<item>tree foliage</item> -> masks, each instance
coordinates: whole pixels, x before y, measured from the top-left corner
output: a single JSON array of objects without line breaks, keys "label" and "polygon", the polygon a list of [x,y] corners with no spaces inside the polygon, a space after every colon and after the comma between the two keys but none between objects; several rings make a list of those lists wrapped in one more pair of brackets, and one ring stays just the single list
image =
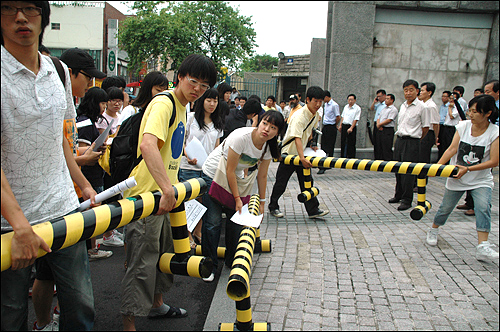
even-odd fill
[{"label": "tree foliage", "polygon": [[[164,70],[171,69],[177,69],[184,58],[193,53],[204,54],[211,58],[219,70],[223,66],[230,68],[236,68],[236,63],[252,55],[255,44],[255,32],[250,21],[250,17],[245,17],[226,3],[222,1],[198,1],[194,2],[186,1],[182,2],[164,1],[135,1],[133,7],[137,12],[137,16],[128,18],[121,23],[119,29],[119,46],[128,53],[130,61],[128,66],[137,71],[142,67],[142,62],[158,58]],[[171,68],[167,68],[169,59],[173,60]],[[169,4],[165,8],[164,3]]]},{"label": "tree foliage", "polygon": [[279,60],[278,58],[267,54],[262,55],[256,55],[250,58],[243,60],[241,67],[240,65],[240,70],[244,72],[274,72],[278,71],[272,66],[278,66]]}]

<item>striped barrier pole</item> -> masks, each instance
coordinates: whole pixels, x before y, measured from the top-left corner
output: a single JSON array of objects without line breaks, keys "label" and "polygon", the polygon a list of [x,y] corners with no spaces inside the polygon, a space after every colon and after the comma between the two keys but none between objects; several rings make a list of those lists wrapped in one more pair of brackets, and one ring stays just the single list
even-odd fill
[{"label": "striped barrier pole", "polygon": [[[42,238],[54,252],[59,250],[102,234],[106,232],[126,225],[131,222],[144,218],[157,212],[161,195],[161,191],[154,191],[127,198],[108,204],[99,206],[82,212],[78,212],[33,226],[34,232]],[[177,208],[185,201],[190,200],[202,195],[207,189],[206,182],[200,178],[197,178],[173,185]],[[14,233],[10,232],[1,235],[1,272],[11,267],[11,244]],[[40,248],[37,257],[42,257],[47,253]]]},{"label": "striped barrier pole", "polygon": [[[425,198],[425,188],[426,184],[425,179],[426,176],[437,177],[451,177],[458,173],[458,167],[453,165],[432,164],[407,162],[387,161],[363,159],[324,157],[313,157],[307,156],[306,159],[309,160],[314,168],[340,168],[384,172],[390,172],[394,173],[416,175],[424,181],[417,181],[417,186],[419,191],[418,204],[416,208],[411,211],[410,215],[413,220],[420,220],[430,209],[432,205]],[[283,154],[282,159],[284,164],[298,166],[301,164],[299,155],[289,155]],[[299,196],[303,194],[307,197],[306,193],[302,192]],[[307,186],[307,179],[303,185]]]},{"label": "striped barrier pole", "polygon": [[[266,331],[270,330],[270,323],[252,323],[252,316],[250,294],[250,278],[252,265],[252,261],[256,240],[256,230],[252,227],[246,227],[241,230],[240,236],[226,290],[228,297],[236,302],[236,323],[223,323],[219,324],[219,331]],[[250,198],[249,207],[249,212],[254,215],[259,215],[260,202],[259,195],[255,194]]]}]

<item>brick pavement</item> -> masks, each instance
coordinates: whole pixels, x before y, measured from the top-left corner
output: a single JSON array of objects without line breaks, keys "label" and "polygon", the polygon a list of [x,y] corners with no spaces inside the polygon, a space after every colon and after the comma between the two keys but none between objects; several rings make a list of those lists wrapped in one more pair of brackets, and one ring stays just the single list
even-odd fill
[{"label": "brick pavement", "polygon": [[[499,330],[499,274],[498,261],[491,263],[480,262],[475,259],[477,240],[474,217],[467,217],[459,209],[452,213],[446,225],[440,228],[438,247],[431,247],[426,244],[426,232],[437,210],[444,191],[445,178],[429,178],[426,197],[434,206],[420,221],[411,220],[409,211],[397,211],[398,204],[389,204],[387,200],[394,195],[395,174],[354,170],[334,169],[317,176],[317,169],[312,172],[315,184],[320,190],[320,208],[331,210],[324,220],[308,220],[304,207],[296,198],[299,188],[295,175],[291,178],[286,191],[279,203],[285,217],[280,220],[266,213],[261,229],[261,238],[272,240],[272,253],[255,254],[251,280],[251,297],[254,322],[269,322],[274,330]],[[205,330],[217,329],[218,323],[235,321],[235,306],[225,293],[229,270],[224,267],[205,325]],[[492,200],[492,230],[489,241],[498,245],[499,208],[498,167],[494,170],[495,184]],[[268,198],[275,179],[277,163],[273,163],[268,174]]]}]

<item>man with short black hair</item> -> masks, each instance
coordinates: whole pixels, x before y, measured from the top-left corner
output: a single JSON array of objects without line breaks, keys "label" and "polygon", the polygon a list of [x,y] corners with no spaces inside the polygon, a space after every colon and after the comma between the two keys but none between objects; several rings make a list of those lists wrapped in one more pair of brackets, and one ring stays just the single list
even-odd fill
[{"label": "man with short black hair", "polygon": [[356,103],[356,94],[349,94],[347,99],[349,103],[344,107],[339,124],[338,123],[337,128],[341,133],[341,158],[355,158],[356,152],[356,142],[357,126],[360,119],[361,113],[361,109]]},{"label": "man with short black hair", "polygon": [[[308,169],[312,167],[311,162],[304,157],[304,149],[308,142],[312,137],[312,131],[319,120],[318,110],[322,105],[325,95],[323,89],[317,86],[313,86],[308,88],[306,97],[307,105],[296,112],[291,119],[283,141],[282,154],[289,154],[298,155],[301,162],[300,166],[286,165],[281,161],[278,167],[275,184],[274,184],[269,205],[270,214],[281,219],[284,215],[279,209],[278,201],[285,191],[291,175],[295,172],[297,175],[301,191],[305,190],[305,182],[304,169]],[[305,203],[305,208],[310,218],[319,218],[329,213],[329,211],[319,209],[319,203],[318,198],[314,197]],[[312,174],[311,176],[311,186],[313,186]],[[317,147],[312,147],[315,151]]]},{"label": "man with short black hair", "polygon": [[[427,134],[430,124],[430,117],[428,109],[422,101],[418,100],[419,88],[419,84],[415,80],[409,79],[403,83],[403,89],[406,101],[401,105],[398,117],[398,129],[395,136],[397,136],[394,148],[394,156],[393,160],[404,162],[418,162],[419,158],[420,140]],[[413,188],[415,180],[415,175],[403,174],[396,174],[396,179],[395,196],[389,200],[389,203],[396,203],[401,202],[398,210],[402,211],[410,208],[413,200]]]},{"label": "man with short black hair", "polygon": [[432,99],[436,88],[435,84],[431,82],[424,82],[421,86],[420,92],[418,97],[425,105],[428,109],[430,116],[430,125],[428,133],[421,139],[420,144],[420,162],[429,163],[431,162],[431,151],[432,147],[436,142],[436,138],[439,137],[440,121],[439,116],[440,118],[438,107]]},{"label": "man with short black hair", "polygon": [[276,100],[274,96],[271,95],[267,97],[265,107],[264,105],[264,109],[265,111],[272,110],[277,110],[276,107]]},{"label": "man with short black hair", "polygon": [[373,135],[372,135],[374,150],[374,160],[382,160],[383,158],[382,154],[378,147],[376,143],[377,141],[377,137],[379,130],[376,125],[378,119],[381,111],[383,109],[386,107],[385,100],[386,102],[386,92],[384,89],[380,89],[376,92],[376,96],[371,105],[370,110],[375,112],[373,123]]},{"label": "man with short black hair", "polygon": [[377,120],[376,125],[377,131],[378,131],[376,144],[377,148],[381,155],[381,159],[387,161],[393,160],[393,152],[392,150],[394,138],[394,133],[395,121],[398,115],[398,109],[393,105],[395,101],[395,96],[391,94],[386,95],[385,106],[381,111]]},{"label": "man with short black hair", "polygon": [[458,101],[460,104],[461,108],[465,115],[468,111],[468,103],[463,97],[463,96],[465,92],[465,88],[462,86],[456,86],[453,88],[453,92],[457,92],[459,95]]},{"label": "man with short black hair", "polygon": [[[334,151],[337,135],[337,130],[336,126],[340,121],[340,116],[339,105],[332,99],[329,91],[325,89],[324,107],[323,126],[322,130],[321,145],[322,150],[324,150],[328,157],[333,157]],[[318,172],[318,174],[324,174],[326,169],[322,167]]]},{"label": "man with short black hair", "polygon": [[[28,292],[32,265],[43,261],[50,266],[56,282],[62,314],[59,323],[62,330],[92,330],[95,312],[92,286],[85,242],[80,242],[72,246],[53,252],[44,240],[34,232],[33,226],[73,213],[80,205],[73,186],[72,179],[82,189],[83,200],[90,199],[94,204],[96,193],[78,167],[63,132],[64,119],[75,119],[76,113],[73,105],[69,72],[66,65],[62,64],[66,85],[64,86],[51,59],[39,53],[38,48],[42,41],[44,30],[50,21],[50,6],[48,1],[35,2],[1,1],[1,78],[2,82],[1,99],[1,131],[2,149],[1,194],[2,198],[1,219],[2,233],[13,232],[11,248],[11,268],[1,273],[2,330],[27,330],[28,306]],[[52,322],[50,326],[39,326],[35,325],[35,329],[52,329],[58,326]],[[51,253],[37,259],[39,249]]]},{"label": "man with short black hair", "polygon": [[[495,100],[495,104],[498,109],[499,107],[499,93],[500,95],[499,86],[499,81],[497,80],[491,80],[487,82],[486,82],[484,86],[484,93],[487,94],[491,95]],[[497,116],[497,119],[495,123],[497,125],[499,125],[499,119]]]},{"label": "man with short black hair", "polygon": [[253,118],[261,112],[261,104],[255,99],[251,99],[243,105],[245,106],[241,109],[231,109],[225,121],[224,126],[224,135],[220,138],[220,142],[223,142],[226,137],[233,131],[238,128],[245,127],[248,121]]}]

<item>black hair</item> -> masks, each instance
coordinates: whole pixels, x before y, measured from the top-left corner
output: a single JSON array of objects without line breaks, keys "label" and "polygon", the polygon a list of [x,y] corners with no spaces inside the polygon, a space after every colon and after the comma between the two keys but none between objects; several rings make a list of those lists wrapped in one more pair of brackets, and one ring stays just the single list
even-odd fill
[{"label": "black hair", "polygon": [[324,90],[325,94],[325,97],[330,97],[331,99],[331,94],[328,90]]},{"label": "black hair", "polygon": [[498,108],[496,107],[495,100],[491,95],[483,94],[476,97],[475,97],[469,101],[469,108],[471,108],[475,103],[476,105],[476,111],[482,114],[486,114],[490,111],[493,111],[492,112],[488,118],[488,119],[491,123],[495,123],[498,117]]},{"label": "black hair", "polygon": [[353,98],[354,96],[355,101],[357,99],[355,94],[349,94],[347,98],[347,99],[352,96]]},{"label": "black hair", "polygon": [[[194,112],[195,112],[194,116],[200,128],[205,131],[209,128],[205,123],[204,118],[205,120],[205,112],[204,103],[205,99],[210,98],[218,100],[218,93],[216,89],[213,88],[206,90],[204,94],[195,102],[194,108]],[[210,117],[214,125],[214,128],[221,131],[224,129],[224,124],[221,112],[221,108],[219,106],[219,101],[213,113],[211,113]]]},{"label": "black hair", "polygon": [[[38,7],[42,9],[41,14],[41,31],[39,37],[39,45],[42,45],[44,31],[45,29],[48,25],[50,21],[50,15],[51,11],[50,9],[50,5],[48,1],[22,1],[24,2],[33,4],[37,7]],[[1,36],[1,45],[4,45],[3,34]]]},{"label": "black hair", "polygon": [[240,100],[240,98],[241,97],[237,96],[233,99],[236,100],[236,99]]},{"label": "black hair", "polygon": [[489,84],[493,83],[493,92],[497,93],[499,90],[499,80],[494,79],[494,80],[487,81],[484,85],[485,86]]},{"label": "black hair", "polygon": [[286,101],[285,100],[281,100],[280,103],[281,105],[281,103],[285,103],[286,105]]},{"label": "black hair", "polygon": [[478,91],[479,92],[482,94],[484,94],[484,89],[480,88],[478,88],[474,90],[474,92]]},{"label": "black hair", "polygon": [[308,88],[306,94],[306,100],[308,97],[309,101],[312,101],[313,98],[323,100],[325,96],[325,93],[323,89],[318,86],[312,86]]},{"label": "black hair", "polygon": [[147,106],[153,98],[152,91],[153,86],[160,86],[168,88],[169,81],[165,75],[159,71],[152,71],[146,75],[142,82],[141,87],[138,94],[136,98],[131,105],[135,106],[140,107],[145,110]]},{"label": "black hair", "polygon": [[45,46],[41,44],[40,43],[38,50],[40,53],[44,52],[50,55],[51,53],[49,49]]},{"label": "black hair", "polygon": [[421,87],[426,86],[426,90],[429,92],[431,92],[431,97],[433,96],[436,89],[436,87],[434,83],[430,82],[425,82],[421,84]]},{"label": "black hair", "polygon": [[184,77],[188,75],[195,79],[207,81],[210,87],[214,86],[216,82],[217,72],[213,61],[209,58],[203,55],[195,54],[191,54],[185,58],[179,67],[177,77]]},{"label": "black hair", "polygon": [[243,96],[240,96],[240,101],[243,100],[247,101],[248,100],[247,97]]},{"label": "black hair", "polygon": [[465,90],[463,86],[456,86],[452,89],[458,91],[462,97],[464,94]]},{"label": "black hair", "polygon": [[375,93],[377,94],[382,93],[383,95],[387,95],[386,90],[382,89],[380,89]]},{"label": "black hair", "polygon": [[106,91],[108,95],[108,100],[119,99],[123,101],[124,100],[124,96],[122,90],[121,90],[117,87],[111,86],[113,87],[109,87]]},{"label": "black hair", "polygon": [[451,96],[452,92],[447,90],[446,90],[442,92],[444,93],[442,94],[446,93],[448,96],[449,98]]},{"label": "black hair", "polygon": [[419,85],[418,82],[412,79],[410,79],[406,80],[403,84],[403,90],[406,86],[407,87],[411,85],[415,87],[417,89],[419,89]]},{"label": "black hair", "polygon": [[276,102],[276,98],[272,95],[271,95],[267,97],[266,100],[266,102],[269,98],[270,99],[274,102]]},{"label": "black hair", "polygon": [[263,103],[261,102],[261,98],[257,95],[252,95],[247,99],[251,100],[249,99],[254,99],[258,101],[259,103]]},{"label": "black hair", "polygon": [[107,76],[103,81],[100,87],[106,91],[111,87],[124,88],[126,87],[126,81],[122,77],[116,76]]},{"label": "black hair", "polygon": [[246,115],[255,114],[260,114],[260,113],[262,109],[261,103],[256,99],[254,98],[250,98],[244,105],[242,109]]},{"label": "black hair", "polygon": [[91,87],[85,94],[77,110],[77,115],[84,115],[88,117],[93,123],[97,123],[98,120],[103,117],[100,112],[100,102],[108,102],[108,94],[102,89],[98,87]]},{"label": "black hair", "polygon": [[224,82],[217,86],[218,95],[220,100],[223,100],[224,98],[224,94],[227,92],[231,92],[232,90],[231,86],[228,84]]},{"label": "black hair", "polygon": [[279,136],[281,136],[285,126],[285,121],[283,115],[278,111],[272,110],[268,110],[259,116],[257,128],[263,119],[279,128],[278,129],[277,135],[267,142],[266,147],[269,146],[270,151],[273,158],[278,159],[280,156],[280,152],[278,148],[278,144],[277,140]]},{"label": "black hair", "polygon": [[386,96],[389,96],[392,101],[395,101],[395,96],[393,94],[389,94]]},{"label": "black hair", "polygon": [[456,91],[452,92],[452,93],[454,96],[456,101],[458,102],[458,100],[460,97],[460,96],[459,92],[454,92]]}]

